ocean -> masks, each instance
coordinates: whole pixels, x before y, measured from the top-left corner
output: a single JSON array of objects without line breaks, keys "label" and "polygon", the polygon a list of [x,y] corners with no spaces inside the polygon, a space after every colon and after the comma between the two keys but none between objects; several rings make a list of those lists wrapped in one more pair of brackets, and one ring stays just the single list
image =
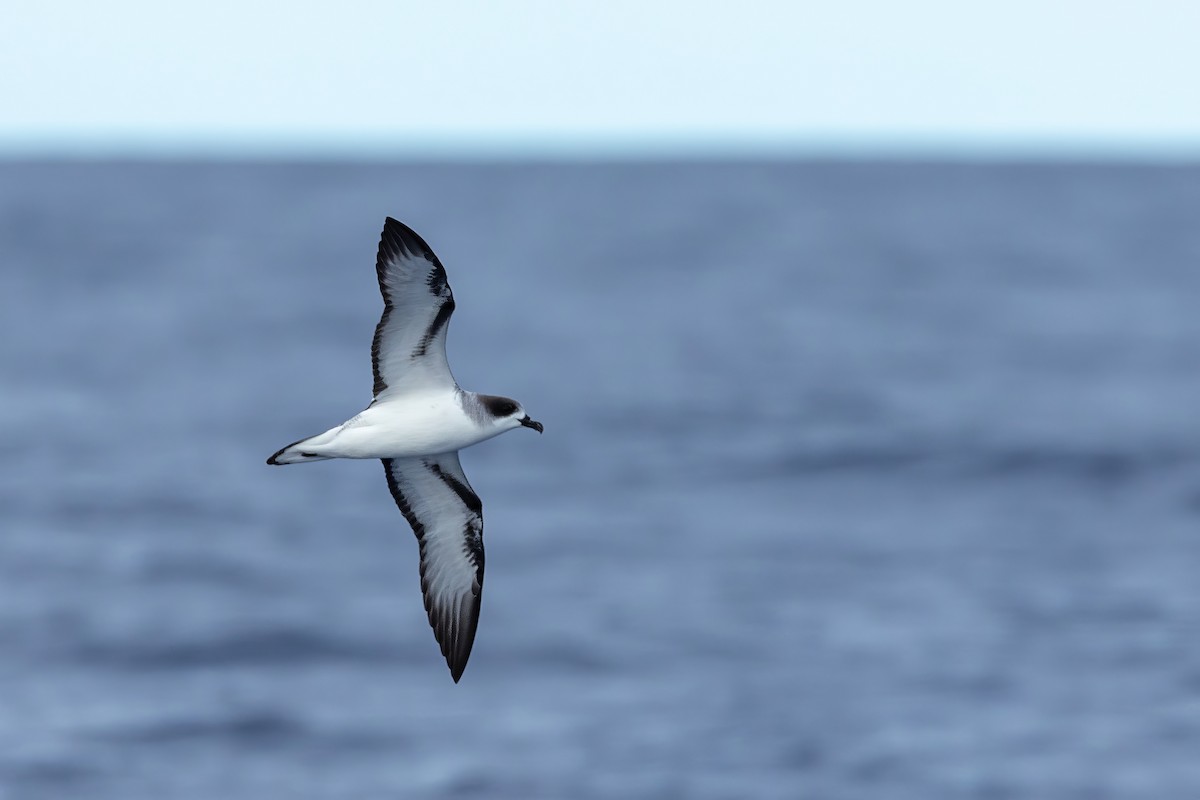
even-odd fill
[{"label": "ocean", "polygon": [[[5,162],[0,163],[0,797],[9,800],[440,798],[1196,799],[1200,792],[1200,165],[837,162],[466,164]],[[391,500],[378,462],[331,461],[280,468],[263,463],[278,447],[347,419],[370,401],[369,343],[381,306],[372,266],[384,216],[410,223],[442,258],[458,303],[447,346],[463,387],[518,398],[546,431],[518,430],[463,452],[463,465],[484,505],[487,573],[478,638],[461,684],[452,683],[421,608],[414,537]]]}]

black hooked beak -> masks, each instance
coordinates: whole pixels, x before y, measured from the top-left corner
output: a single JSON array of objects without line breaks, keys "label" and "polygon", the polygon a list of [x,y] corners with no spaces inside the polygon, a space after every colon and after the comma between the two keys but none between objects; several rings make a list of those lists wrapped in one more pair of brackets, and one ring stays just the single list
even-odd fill
[{"label": "black hooked beak", "polygon": [[532,420],[530,416],[527,414],[519,421],[522,426],[534,429],[540,434],[543,433],[544,428],[542,424],[539,422]]}]

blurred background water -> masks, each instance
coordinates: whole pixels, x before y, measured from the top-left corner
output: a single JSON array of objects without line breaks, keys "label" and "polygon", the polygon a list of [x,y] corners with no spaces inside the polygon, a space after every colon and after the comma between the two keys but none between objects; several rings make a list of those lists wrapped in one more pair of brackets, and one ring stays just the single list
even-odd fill
[{"label": "blurred background water", "polygon": [[[1200,167],[800,162],[474,165],[8,162],[0,167],[0,786],[3,798],[1037,798],[1200,797],[1200,427]],[[380,226],[389,213],[414,226],[442,257],[459,302],[449,338],[451,362],[464,387],[518,397],[547,428],[541,438],[519,431],[466,451],[462,461],[485,506],[488,574],[478,641],[461,685],[452,684],[421,609],[414,538],[389,497],[378,462],[330,462],[278,469],[262,463],[279,446],[343,420],[370,400],[369,341],[381,307],[372,268]]]}]

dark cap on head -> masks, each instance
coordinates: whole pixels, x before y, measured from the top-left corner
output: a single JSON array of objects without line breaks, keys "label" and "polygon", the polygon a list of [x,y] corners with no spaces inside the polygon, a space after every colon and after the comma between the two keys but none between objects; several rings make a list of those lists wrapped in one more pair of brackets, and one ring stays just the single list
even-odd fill
[{"label": "dark cap on head", "polygon": [[514,400],[505,397],[486,395],[481,394],[477,397],[483,405],[494,417],[501,418],[509,416],[516,412],[520,406]]}]

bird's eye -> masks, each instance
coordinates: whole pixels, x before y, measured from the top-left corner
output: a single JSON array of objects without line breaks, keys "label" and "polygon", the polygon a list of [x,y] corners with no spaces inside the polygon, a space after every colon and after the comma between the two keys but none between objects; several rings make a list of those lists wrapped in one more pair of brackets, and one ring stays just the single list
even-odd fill
[{"label": "bird's eye", "polygon": [[492,396],[481,396],[481,399],[492,415],[497,418],[505,418],[519,412],[520,406],[515,401],[509,398],[504,398]]}]

